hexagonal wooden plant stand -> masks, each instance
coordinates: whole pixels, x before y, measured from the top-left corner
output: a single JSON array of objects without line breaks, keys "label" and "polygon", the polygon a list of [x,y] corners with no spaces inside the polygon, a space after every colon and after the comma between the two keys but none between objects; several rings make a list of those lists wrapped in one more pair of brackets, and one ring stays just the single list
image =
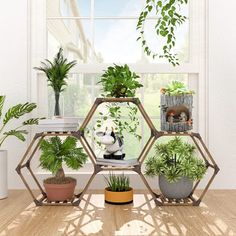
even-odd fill
[{"label": "hexagonal wooden plant stand", "polygon": [[[152,196],[156,204],[160,206],[167,205],[175,206],[180,205],[189,205],[198,206],[213,180],[219,169],[199,134],[190,132],[175,133],[171,132],[161,132],[156,130],[151,120],[145,111],[139,99],[137,98],[97,98],[83,122],[80,128],[77,132],[45,132],[36,134],[23,157],[16,169],[26,187],[30,193],[34,201],[37,206],[48,205],[79,205],[84,195],[95,176],[100,172],[110,170],[114,171],[127,170],[136,172],[140,177]],[[200,181],[196,182],[191,194],[187,199],[176,200],[174,199],[167,199],[163,196],[154,192],[148,183],[141,170],[141,167],[151,148],[157,139],[164,136],[189,136],[193,141],[202,157],[205,161],[207,168],[213,168],[214,172],[199,198],[193,196],[194,192]],[[105,103],[128,103],[130,102],[136,105],[146,122],[150,130],[150,136],[139,156],[134,164],[121,166],[120,164],[101,163],[97,161],[96,155],[90,146],[85,136],[84,132],[93,115],[100,104]],[[30,164],[33,157],[39,147],[41,140],[48,136],[67,136],[70,135],[76,137],[80,142],[93,164],[94,170],[83,190],[79,193],[74,195],[73,199],[69,201],[59,202],[49,202],[45,193],[42,187],[33,172]],[[37,198],[31,189],[22,173],[22,168],[27,168],[33,179],[41,192],[41,196]]]}]

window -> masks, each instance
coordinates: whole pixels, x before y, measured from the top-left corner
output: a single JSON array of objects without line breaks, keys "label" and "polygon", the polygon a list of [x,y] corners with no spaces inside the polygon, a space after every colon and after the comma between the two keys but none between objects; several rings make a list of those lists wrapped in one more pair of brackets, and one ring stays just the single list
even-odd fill
[{"label": "window", "polygon": [[[32,2],[32,17],[35,23],[32,28],[32,61],[33,67],[46,57],[50,59],[55,55],[60,45],[64,48],[64,52],[70,60],[74,59],[78,61],[78,65],[73,70],[70,76],[68,88],[62,96],[61,102],[65,116],[78,116],[82,122],[94,100],[100,93],[100,88],[97,82],[103,70],[113,63],[128,63],[130,68],[140,75],[144,88],[139,90],[138,95],[147,111],[157,128],[159,128],[159,89],[173,79],[182,81],[196,91],[194,110],[195,114],[194,120],[195,129],[205,134],[206,123],[204,118],[206,107],[205,108],[206,94],[204,88],[206,87],[205,72],[205,0],[192,0],[183,10],[188,18],[186,22],[177,32],[176,52],[180,55],[181,66],[173,67],[166,62],[159,59],[153,60],[145,56],[137,39],[136,25],[138,17],[145,0],[50,0],[44,0],[45,5],[42,5],[42,1],[38,0]],[[49,118],[53,113],[53,99],[52,92],[41,79],[42,75],[31,72],[36,79],[31,82],[33,91],[37,91],[36,96],[31,98],[38,101],[40,115],[49,115]],[[150,16],[146,25],[147,38],[152,48],[158,48],[161,42],[157,41],[153,31],[155,16]],[[145,123],[142,118],[140,131],[144,137],[149,136]],[[127,146],[127,152],[132,153],[132,145]],[[48,108],[45,104],[45,95],[48,99]],[[140,148],[146,143],[142,140]],[[197,106],[201,102],[201,107]]]}]

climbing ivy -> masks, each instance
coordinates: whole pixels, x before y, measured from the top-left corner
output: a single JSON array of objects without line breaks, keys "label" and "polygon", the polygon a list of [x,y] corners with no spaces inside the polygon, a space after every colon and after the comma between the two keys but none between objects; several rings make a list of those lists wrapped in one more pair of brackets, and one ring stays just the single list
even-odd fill
[{"label": "climbing ivy", "polygon": [[[141,41],[142,46],[146,54],[153,57],[153,59],[157,57],[161,58],[165,58],[174,66],[179,65],[179,60],[177,54],[172,53],[175,46],[176,39],[175,32],[177,27],[184,23],[187,17],[183,15],[182,16],[180,12],[182,4],[187,4],[189,0],[146,0],[146,5],[144,9],[140,14],[136,28],[139,33],[139,38],[138,36],[137,41]],[[161,37],[165,38],[165,43],[162,48],[161,52],[155,52],[151,50],[145,38],[145,22],[148,16],[151,12],[155,12],[155,13],[158,18],[155,25],[155,30],[157,37]]]}]

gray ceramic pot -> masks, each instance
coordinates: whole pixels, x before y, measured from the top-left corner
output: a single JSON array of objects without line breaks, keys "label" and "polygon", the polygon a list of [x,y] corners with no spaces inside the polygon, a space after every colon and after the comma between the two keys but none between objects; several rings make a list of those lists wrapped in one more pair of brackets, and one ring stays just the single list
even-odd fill
[{"label": "gray ceramic pot", "polygon": [[193,181],[186,177],[182,177],[181,179],[176,182],[172,183],[169,183],[166,178],[162,175],[160,175],[159,178],[159,184],[160,190],[164,196],[168,198],[179,199],[187,198],[190,194],[192,190],[193,186]]}]

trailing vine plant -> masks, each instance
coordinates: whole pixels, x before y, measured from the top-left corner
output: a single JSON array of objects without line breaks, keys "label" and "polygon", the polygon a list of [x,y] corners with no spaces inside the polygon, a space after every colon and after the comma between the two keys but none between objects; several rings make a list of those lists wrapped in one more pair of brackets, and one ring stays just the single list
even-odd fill
[{"label": "trailing vine plant", "polygon": [[[181,5],[188,3],[188,0],[146,0],[146,5],[143,10],[140,14],[136,28],[139,33],[139,38],[138,36],[137,41],[141,41],[142,46],[146,54],[154,59],[158,56],[160,58],[165,58],[174,66],[179,65],[179,60],[177,54],[173,53],[173,49],[175,46],[176,39],[175,32],[177,27],[184,23],[187,17],[181,14],[180,9],[181,11]],[[165,43],[162,48],[161,52],[154,52],[149,46],[146,40],[145,35],[145,23],[148,15],[154,11],[158,18],[155,25],[155,30],[157,37],[162,37],[165,39]]]}]

